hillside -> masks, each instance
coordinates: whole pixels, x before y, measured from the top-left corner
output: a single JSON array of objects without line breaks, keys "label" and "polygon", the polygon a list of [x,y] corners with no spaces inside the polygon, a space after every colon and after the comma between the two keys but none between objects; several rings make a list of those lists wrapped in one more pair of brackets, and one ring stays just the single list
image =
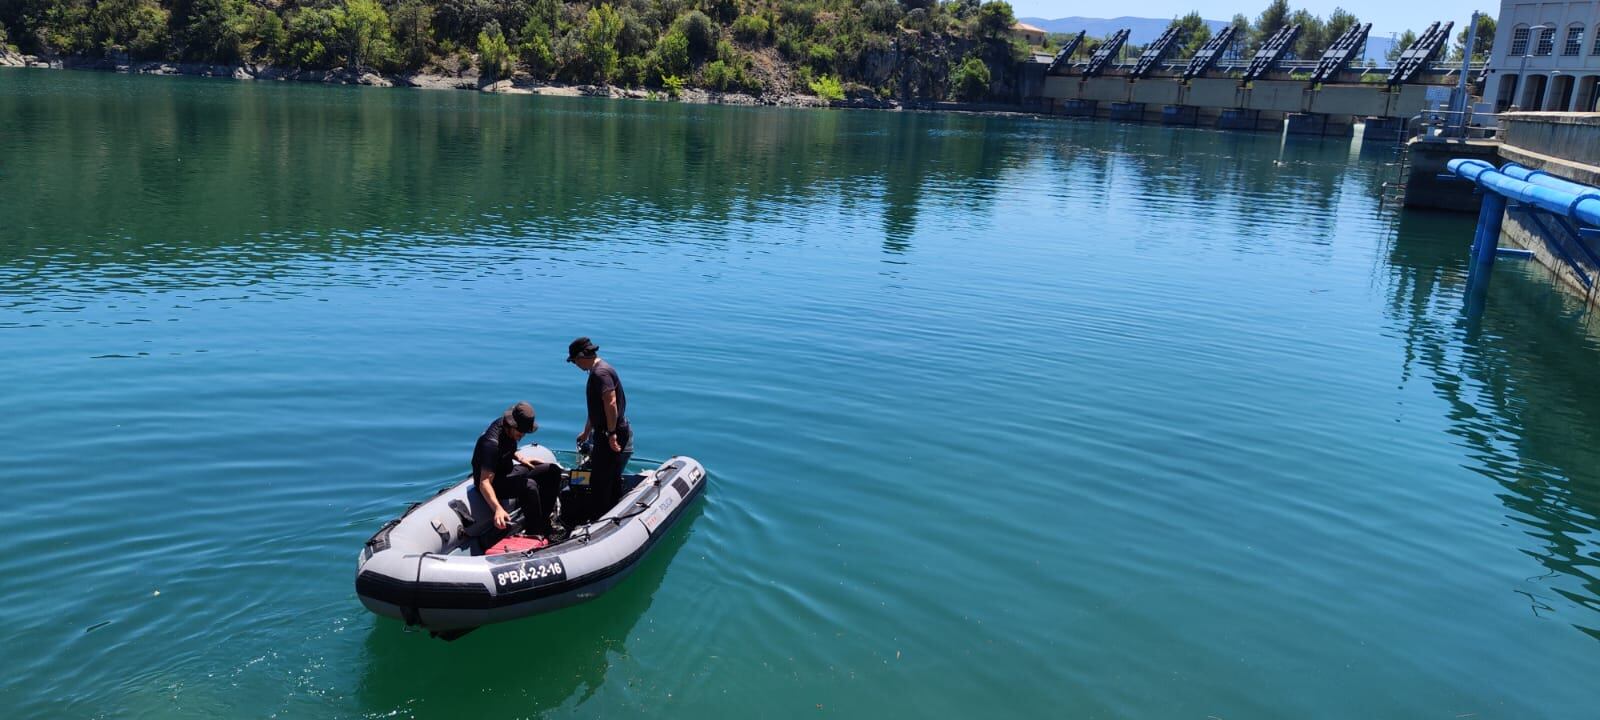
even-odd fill
[{"label": "hillside", "polygon": [[0,45],[65,64],[122,67],[140,63],[186,63],[236,69],[235,76],[321,78],[438,76],[536,84],[586,84],[655,89],[675,94],[688,87],[766,96],[801,92],[837,100],[845,95],[978,100],[1007,93],[1027,48],[1012,37],[1013,11],[1006,2],[910,0],[615,0],[611,2],[560,2],[556,0],[0,0]]}]

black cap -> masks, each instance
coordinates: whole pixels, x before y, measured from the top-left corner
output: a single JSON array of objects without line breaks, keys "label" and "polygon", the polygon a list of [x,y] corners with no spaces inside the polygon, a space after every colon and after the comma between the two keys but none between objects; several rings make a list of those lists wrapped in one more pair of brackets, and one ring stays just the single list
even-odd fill
[{"label": "black cap", "polygon": [[517,403],[506,410],[502,418],[506,426],[515,428],[521,432],[528,433],[536,431],[538,427],[536,422],[534,408],[526,401]]},{"label": "black cap", "polygon": [[588,337],[580,337],[570,342],[567,361],[570,362],[577,358],[584,357],[595,357],[599,347],[592,342]]}]

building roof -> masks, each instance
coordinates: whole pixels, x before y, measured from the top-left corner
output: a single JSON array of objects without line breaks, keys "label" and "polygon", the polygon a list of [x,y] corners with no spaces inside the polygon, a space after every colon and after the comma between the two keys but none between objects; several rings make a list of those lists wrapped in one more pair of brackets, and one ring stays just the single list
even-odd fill
[{"label": "building roof", "polygon": [[1045,33],[1046,31],[1040,28],[1021,22],[1016,22],[1011,26],[1011,30],[1021,32]]}]

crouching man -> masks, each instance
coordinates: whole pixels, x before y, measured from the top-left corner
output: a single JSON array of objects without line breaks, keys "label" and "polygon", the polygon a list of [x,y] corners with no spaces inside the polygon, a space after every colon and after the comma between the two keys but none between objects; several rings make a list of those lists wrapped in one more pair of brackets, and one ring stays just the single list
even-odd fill
[{"label": "crouching man", "polygon": [[472,459],[472,475],[478,489],[493,514],[495,528],[504,530],[510,523],[510,516],[499,499],[515,497],[523,514],[523,532],[529,535],[547,535],[550,530],[550,518],[562,480],[561,468],[557,465],[525,460],[515,457],[518,444],[523,437],[537,430],[534,410],[528,402],[519,402],[506,410],[501,417],[491,423],[477,441]]}]

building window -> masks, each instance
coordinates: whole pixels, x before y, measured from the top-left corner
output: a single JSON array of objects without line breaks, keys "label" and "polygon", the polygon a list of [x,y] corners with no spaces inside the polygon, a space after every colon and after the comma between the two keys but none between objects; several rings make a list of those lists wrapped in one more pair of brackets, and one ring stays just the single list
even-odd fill
[{"label": "building window", "polygon": [[1514,28],[1509,56],[1518,57],[1527,54],[1530,34],[1530,28],[1525,25],[1519,25]]},{"label": "building window", "polygon": [[1597,33],[1595,38],[1593,47],[1592,51],[1592,55],[1596,56],[1600,56],[1600,33]]},{"label": "building window", "polygon": [[1563,48],[1563,56],[1577,56],[1581,55],[1582,47],[1583,25],[1579,24],[1574,24],[1568,27],[1565,44]]},{"label": "building window", "polygon": [[1537,44],[1535,51],[1535,55],[1540,56],[1549,56],[1553,54],[1555,36],[1556,32],[1555,28],[1549,27],[1541,29]]}]

